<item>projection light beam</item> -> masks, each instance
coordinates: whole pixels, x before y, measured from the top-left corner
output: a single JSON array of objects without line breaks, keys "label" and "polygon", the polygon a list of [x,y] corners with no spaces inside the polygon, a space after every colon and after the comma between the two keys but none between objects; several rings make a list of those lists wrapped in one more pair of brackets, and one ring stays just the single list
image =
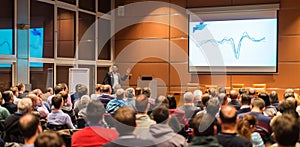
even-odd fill
[{"label": "projection light beam", "polygon": [[260,39],[256,39],[253,37],[249,36],[247,32],[244,32],[242,36],[239,41],[237,48],[233,38],[228,38],[226,37],[220,41],[214,39],[210,39],[202,41],[197,45],[201,46],[208,43],[212,43],[218,45],[224,45],[222,44],[226,43],[232,46],[232,49],[234,53],[235,57],[236,60],[240,59],[239,58],[242,45],[243,40],[246,38],[252,41],[253,42],[260,42],[266,39],[266,37],[264,37]]}]

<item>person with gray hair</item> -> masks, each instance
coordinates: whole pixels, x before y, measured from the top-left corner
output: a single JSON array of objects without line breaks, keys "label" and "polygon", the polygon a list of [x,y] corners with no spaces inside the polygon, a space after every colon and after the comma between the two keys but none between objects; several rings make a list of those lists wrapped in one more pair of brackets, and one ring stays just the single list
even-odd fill
[{"label": "person with gray hair", "polygon": [[176,109],[178,109],[184,111],[186,116],[186,118],[189,122],[191,120],[194,114],[198,109],[198,108],[194,106],[194,96],[192,92],[186,92],[183,97],[184,97],[184,105],[181,106]]},{"label": "person with gray hair", "polygon": [[122,89],[118,89],[116,92],[116,98],[112,100],[109,101],[106,107],[106,112],[112,114],[121,107],[127,106],[127,105],[123,99],[124,99],[124,89],[120,88]]},{"label": "person with gray hair", "polygon": [[87,95],[85,95],[81,97],[80,101],[82,109],[78,112],[78,117],[82,118],[86,120],[87,107],[90,102],[91,101],[89,96]]},{"label": "person with gray hair", "polygon": [[203,94],[201,90],[196,90],[193,92],[194,98],[194,104],[197,108],[202,110],[204,106],[202,102],[202,99],[201,98]]},{"label": "person with gray hair", "polygon": [[76,114],[79,114],[80,111],[85,108],[90,100],[90,99],[89,95],[83,95],[80,99],[75,102],[74,106],[74,110]]},{"label": "person with gray hair", "polygon": [[5,131],[6,133],[4,139],[7,142],[13,142],[20,143],[24,143],[24,139],[20,131],[19,126],[19,121],[22,116],[32,111],[32,103],[31,99],[27,98],[24,98],[20,100],[18,104],[18,111],[15,113],[7,117],[4,123]]},{"label": "person with gray hair", "polygon": [[135,96],[135,92],[134,88],[130,88],[132,87],[128,88],[127,88],[125,92],[125,103],[126,103],[128,107],[130,107],[135,110],[136,109],[135,106],[135,101],[136,103]]}]

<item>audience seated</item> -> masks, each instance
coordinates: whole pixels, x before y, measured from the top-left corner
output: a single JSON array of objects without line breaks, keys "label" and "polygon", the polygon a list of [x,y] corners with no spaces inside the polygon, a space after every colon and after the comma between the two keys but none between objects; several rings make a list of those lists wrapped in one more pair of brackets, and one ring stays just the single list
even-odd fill
[{"label": "audience seated", "polygon": [[52,99],[55,95],[61,93],[59,92],[63,91],[63,89],[62,85],[59,84],[55,86],[54,89],[54,94],[49,96],[47,99],[48,104],[51,106],[52,106]]},{"label": "audience seated", "polygon": [[24,138],[24,143],[23,147],[34,147],[34,143],[37,137],[41,132],[42,134],[42,128],[40,124],[40,121],[38,117],[32,114],[27,114],[23,116],[22,116],[19,121],[19,125],[20,131]]},{"label": "audience seated", "polygon": [[19,94],[18,92],[18,98],[22,99],[22,98],[26,97],[27,94],[25,93],[26,89],[25,84],[21,83],[18,83],[16,86],[18,89]]},{"label": "audience seated", "polygon": [[193,92],[194,98],[194,104],[198,109],[199,110],[203,110],[203,105],[201,97],[202,97],[202,91],[200,90],[196,90]]},{"label": "audience seated", "polygon": [[140,138],[145,139],[153,140],[158,147],[173,146],[186,146],[186,141],[184,137],[174,132],[170,126],[168,125],[170,120],[170,114],[169,110],[165,107],[163,106],[159,106],[154,109],[152,113],[153,117],[157,124],[151,125],[149,131],[141,133],[139,136]]},{"label": "audience seated", "polygon": [[[107,85],[96,84],[96,91],[93,95],[94,102],[89,96],[87,86],[80,84],[76,85],[76,93],[69,97],[67,84],[63,83],[56,85],[54,89],[55,95],[50,92],[52,88],[48,88],[47,96],[39,88],[25,93],[25,85],[20,83],[15,87],[11,87],[9,91],[3,92],[3,105],[0,109],[0,136],[4,136],[2,141],[0,137],[0,146],[14,146],[28,146],[59,147],[72,146],[76,147],[89,146],[186,146],[188,142],[192,146],[212,146],[237,147],[244,146],[263,147],[271,144],[275,147],[299,147],[299,131],[300,120],[297,112],[300,108],[299,96],[291,89],[287,89],[283,96],[284,100],[279,102],[277,91],[272,91],[269,96],[266,92],[258,93],[253,87],[247,92],[245,88],[238,91],[230,90],[230,98],[227,97],[225,88],[216,89],[212,88],[208,89],[204,95],[199,89],[192,93],[187,91],[183,96],[184,104],[177,108],[177,101],[173,95],[155,97],[151,97],[151,91],[149,87],[134,89],[130,87],[125,91],[120,87],[116,86],[115,95],[111,95],[111,87]],[[41,134],[42,127],[59,132],[61,136],[48,130]],[[52,113],[49,105],[44,104],[43,99],[52,105]],[[16,113],[13,109],[14,104],[18,104]],[[23,98],[17,98],[20,92]],[[75,127],[79,129],[74,131]]]},{"label": "audience seated", "polygon": [[265,104],[265,108],[263,113],[265,113],[263,114],[269,117],[273,117],[276,116],[277,112],[277,110],[275,106],[271,105],[270,99],[268,94],[264,92],[263,92],[259,94],[258,97],[264,100]]},{"label": "audience seated", "polygon": [[125,92],[125,102],[128,107],[130,107],[136,111],[135,104],[136,103],[135,96],[135,92],[134,88],[127,88]]},{"label": "audience seated", "polygon": [[176,124],[178,123],[172,122],[175,121],[174,118],[176,118],[180,126],[180,129],[178,130],[173,130],[176,132],[186,137],[187,136],[186,131],[188,128],[189,126],[187,118],[186,120],[185,112],[181,110],[177,109],[176,110],[177,104],[176,100],[174,96],[175,95],[168,95],[167,98],[169,102],[169,104],[164,106],[168,106],[170,114],[173,118],[173,119],[171,122]]},{"label": "audience seated", "polygon": [[78,103],[82,103],[80,104],[82,107],[82,108],[78,113],[78,118],[82,118],[86,120],[87,108],[88,105],[91,101],[89,96],[88,95],[84,95],[84,97],[83,95],[79,101],[78,99]]},{"label": "audience seated", "polygon": [[[78,96],[78,92],[79,88],[83,85],[81,84],[77,84],[75,87],[75,94],[74,92],[71,96],[70,95],[72,104],[75,104],[75,102],[79,99],[81,98]],[[73,106],[74,109],[74,105]]]},{"label": "audience seated", "polygon": [[68,97],[69,97],[67,92],[66,91],[62,91],[59,93],[63,98],[63,103],[64,103],[62,107],[62,111],[70,116],[71,119],[74,124],[76,122],[76,118],[74,110],[73,111],[72,106],[67,103],[68,99]]},{"label": "audience seated", "polygon": [[209,88],[208,90],[208,94],[212,96],[210,97],[217,97],[217,90],[214,88]]},{"label": "audience seated", "polygon": [[69,115],[65,113],[61,110],[63,105],[64,104],[63,99],[61,94],[56,94],[52,99],[52,104],[54,108],[51,113],[49,113],[47,120],[48,120],[48,124],[51,130],[52,129],[63,129],[67,128],[71,129],[75,129],[72,123],[71,119]]},{"label": "audience seated", "polygon": [[107,103],[111,100],[114,99],[111,95],[112,90],[111,89],[110,85],[104,85],[103,88],[103,94],[98,97],[97,100],[98,100],[104,104],[104,108],[106,108]]},{"label": "audience seated", "polygon": [[238,136],[236,131],[237,117],[237,113],[235,108],[231,105],[226,105],[221,108],[219,122],[221,125],[222,130],[220,134],[219,132],[216,137],[217,137],[218,141],[222,146],[227,147],[252,147],[252,145],[250,141],[243,137]]},{"label": "audience seated", "polygon": [[135,96],[137,96],[141,94],[142,94],[142,90],[141,87],[136,87],[135,90]]},{"label": "audience seated", "polygon": [[186,119],[189,121],[191,120],[193,116],[197,109],[198,108],[194,106],[194,100],[193,93],[189,92],[186,92],[183,97],[184,101],[184,105],[177,108],[177,109],[181,110],[185,112]]},{"label": "audience seated", "polygon": [[47,102],[48,97],[54,94],[53,88],[52,87],[48,87],[46,93],[45,92],[42,96],[42,100],[45,102]]},{"label": "audience seated", "polygon": [[279,102],[278,95],[276,91],[272,91],[270,94],[270,99],[271,105],[272,105],[277,108],[275,109],[278,109]]},{"label": "audience seated", "polygon": [[135,132],[137,135],[145,131],[149,130],[149,127],[154,124],[156,124],[156,122],[155,121],[150,119],[150,118],[147,114],[147,113],[150,108],[150,104],[148,102],[148,98],[144,95],[142,94],[138,96],[135,102],[136,109],[137,111],[136,118],[137,126],[135,130]]},{"label": "audience seated", "polygon": [[32,102],[32,107],[33,111],[37,112],[40,116],[42,118],[46,118],[48,116],[49,112],[48,110],[43,103],[41,99],[42,98],[40,98],[34,94],[30,94],[26,96],[26,98],[30,98]]},{"label": "audience seated", "polygon": [[250,88],[248,92],[249,95],[251,99],[253,98],[257,98],[258,93],[256,89],[254,88]]},{"label": "audience seated", "polygon": [[206,113],[206,109],[207,103],[211,97],[209,94],[206,93],[202,95],[201,100],[202,98],[203,109],[196,114],[205,113]]},{"label": "audience seated", "polygon": [[264,142],[266,143],[269,142],[273,142],[271,137],[272,131],[270,125],[271,118],[266,116],[263,114],[265,106],[265,101],[260,98],[255,98],[252,102],[252,108],[251,112],[247,113],[256,116],[258,121],[255,132],[258,132],[261,136],[262,137]]},{"label": "audience seated", "polygon": [[220,103],[222,104],[220,105],[227,105],[228,101],[227,99],[227,95],[224,93],[220,93],[219,95],[218,93],[218,98]]},{"label": "audience seated", "polygon": [[91,99],[92,101],[97,100],[97,99],[102,93],[103,89],[103,85],[101,84],[96,84],[95,91],[95,93],[93,94],[91,94]]},{"label": "audience seated", "polygon": [[34,147],[65,147],[65,144],[63,140],[57,132],[51,131],[48,131],[41,133],[37,138],[34,143]]},{"label": "audience seated", "polygon": [[230,93],[230,98],[231,100],[228,104],[233,106],[237,109],[235,110],[239,110],[241,106],[241,105],[238,99],[239,95],[237,91],[235,90],[231,90]]},{"label": "audience seated", "polygon": [[69,89],[67,84],[65,83],[59,83],[59,85],[61,85],[63,89],[63,91],[67,93],[68,94],[67,103],[70,107],[73,107],[73,103],[71,99],[71,96],[69,94]]},{"label": "audience seated", "polygon": [[12,90],[14,98],[14,102],[13,103],[17,105],[20,100],[20,98],[18,98],[18,93],[19,95],[18,90],[19,89],[15,86],[11,87],[10,90],[11,92]]},{"label": "audience seated", "polygon": [[12,102],[14,102],[14,96],[12,92],[13,91],[4,91],[2,94],[2,98],[3,98],[5,102],[2,106],[6,108],[11,114],[15,113],[17,110],[17,105],[16,105]]},{"label": "audience seated", "polygon": [[283,101],[279,104],[278,109],[281,114],[282,115],[286,114],[290,114],[294,116],[295,118],[299,118],[299,116],[297,112],[296,111],[295,105],[295,101],[292,100],[295,98],[291,98],[291,100],[288,100],[289,98],[288,99]]},{"label": "audience seated", "polygon": [[250,107],[251,101],[251,97],[250,99],[249,95],[244,93],[244,94],[241,95],[241,104],[242,104],[239,110],[238,109],[238,114],[241,115],[243,114],[251,111]]},{"label": "audience seated", "polygon": [[3,123],[7,117],[11,115],[9,111],[4,107],[0,106],[0,123]]},{"label": "audience seated", "polygon": [[121,107],[127,106],[126,105],[126,104],[124,100],[123,101],[124,97],[124,89],[120,88],[122,89],[117,89],[115,95],[116,93],[116,98],[111,100],[107,103],[106,109],[106,113],[115,114],[113,113],[117,110]]},{"label": "audience seated", "polygon": [[6,133],[4,138],[5,142],[9,142],[24,143],[23,137],[20,132],[18,125],[19,125],[19,119],[24,115],[28,113],[31,113],[32,109],[32,101],[28,98],[23,98],[19,101],[18,106],[18,110],[17,112],[12,114],[6,118],[4,124]]},{"label": "audience seated", "polygon": [[[42,107],[46,106],[44,107],[47,108],[48,112],[52,110],[51,109],[49,104],[46,99],[46,101],[43,100],[43,95],[44,95],[42,91],[40,89],[36,89],[32,91],[31,90],[30,94],[34,94],[39,97],[40,101],[39,99],[40,102],[38,103],[43,103],[43,105],[45,106],[42,106],[42,104],[38,104],[39,108],[41,105]],[[52,87],[50,90],[52,90],[52,94],[53,92]]]},{"label": "audience seated", "polygon": [[226,94],[226,88],[224,87],[220,87],[218,90],[219,94],[224,93],[222,94]]},{"label": "audience seated", "polygon": [[156,146],[155,143],[149,140],[143,139],[138,138],[135,134],[134,136],[134,131],[137,124],[136,123],[136,117],[135,112],[132,108],[128,107],[121,107],[115,112],[113,116],[115,119],[115,124],[116,128],[120,135],[118,139],[107,144],[103,145],[103,147],[126,147],[143,146],[147,147],[154,146],[152,147]]},{"label": "audience seated", "polygon": [[[300,129],[299,122],[293,115],[289,114],[284,114],[284,115],[276,117],[273,122],[272,125],[272,129],[274,133],[274,138],[277,144],[275,144],[271,147],[297,147],[300,146],[300,144],[296,142],[300,141],[299,140]],[[297,146],[296,145],[297,143]]]},{"label": "audience seated", "polygon": [[77,94],[78,98],[75,102],[74,106],[74,110],[76,115],[80,112],[79,111],[83,109],[85,105],[81,103],[80,99],[83,98],[81,97],[88,94],[88,90],[86,86],[84,85],[80,85],[82,86],[78,87],[78,91]]},{"label": "audience seated", "polygon": [[102,146],[102,145],[114,140],[118,138],[118,133],[114,130],[106,128],[103,127],[105,126],[101,123],[103,118],[103,115],[105,111],[104,107],[102,103],[98,101],[93,101],[88,104],[87,108],[87,112],[86,116],[87,120],[86,121],[87,123],[85,128],[74,133],[72,137],[72,147],[93,146]]},{"label": "audience seated", "polygon": [[217,132],[217,125],[216,127],[214,123],[210,123],[215,119],[213,116],[206,114],[203,113],[198,115],[193,118],[191,125],[193,129],[193,138],[190,144],[188,145],[191,147],[197,147],[201,146],[206,147],[221,147],[221,145],[220,145],[215,137],[215,136]]},{"label": "audience seated", "polygon": [[237,127],[237,131],[239,135],[244,137],[248,139],[252,142],[253,146],[254,147],[263,147],[265,146],[263,141],[259,133],[255,132],[254,133],[257,122],[257,118],[253,115],[247,114],[245,114],[241,117],[243,118],[238,122]]},{"label": "audience seated", "polygon": [[245,88],[240,88],[238,92],[239,92],[239,95],[246,94],[247,92]]}]

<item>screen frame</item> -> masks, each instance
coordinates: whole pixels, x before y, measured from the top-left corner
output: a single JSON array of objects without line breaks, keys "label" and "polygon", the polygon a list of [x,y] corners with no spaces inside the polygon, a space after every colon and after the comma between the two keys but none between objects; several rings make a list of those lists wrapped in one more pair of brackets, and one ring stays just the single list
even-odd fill
[{"label": "screen frame", "polygon": [[[210,68],[214,68],[215,69],[211,71],[205,70],[206,71],[196,70],[191,70],[191,68],[203,68],[203,66],[190,66],[190,33],[190,27],[191,15],[195,15],[199,14],[196,12],[193,14],[190,12],[188,14],[188,73],[193,74],[199,74],[212,75],[217,74],[221,75],[223,74],[238,75],[253,74],[251,75],[268,74],[278,74],[278,46],[279,32],[278,34],[279,29],[278,25],[279,23],[278,14],[279,8],[278,10],[277,5],[268,5],[266,6],[269,7],[276,7],[274,8],[273,9],[273,11],[276,12],[276,17],[273,17],[277,19],[276,32],[277,30],[276,41],[276,67],[272,66],[274,69],[275,67],[275,71],[261,71],[263,70],[257,71],[238,71],[234,72],[232,71],[232,66],[224,66],[220,67],[216,66],[210,66],[204,67],[208,69]],[[258,19],[264,19],[262,18],[247,18],[243,19],[239,18],[235,19],[234,18],[230,19],[224,19],[224,21],[229,20],[239,20]],[[238,66],[235,68],[252,68],[256,66],[242,66],[238,67]],[[247,8],[255,7],[251,9],[253,9],[258,7],[259,9],[259,6],[247,6]],[[221,10],[224,9],[224,8],[229,10],[232,7],[221,7]],[[220,68],[221,69],[220,71],[216,70],[216,69]],[[261,7],[265,7],[266,5],[262,5]],[[239,9],[243,10],[243,8],[239,7]],[[235,13],[234,9],[231,13]],[[237,9],[236,13],[240,12]],[[217,10],[219,8],[213,8]],[[231,71],[226,71],[230,69],[231,69]],[[192,10],[190,11],[195,11],[196,10]],[[214,20],[210,20],[208,21],[212,21]],[[214,12],[217,13],[219,12]],[[262,66],[265,67],[267,66]]]}]

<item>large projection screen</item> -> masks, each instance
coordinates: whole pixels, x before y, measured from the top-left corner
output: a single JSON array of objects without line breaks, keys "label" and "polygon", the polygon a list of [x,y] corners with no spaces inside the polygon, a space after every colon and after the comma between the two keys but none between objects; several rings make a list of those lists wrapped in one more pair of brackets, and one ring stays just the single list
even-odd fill
[{"label": "large projection screen", "polygon": [[250,74],[273,73],[277,73],[277,13],[276,9],[247,10],[243,9],[241,10],[215,11],[206,12],[206,11],[190,13],[189,18],[189,72],[203,74],[227,73],[232,74]]}]

